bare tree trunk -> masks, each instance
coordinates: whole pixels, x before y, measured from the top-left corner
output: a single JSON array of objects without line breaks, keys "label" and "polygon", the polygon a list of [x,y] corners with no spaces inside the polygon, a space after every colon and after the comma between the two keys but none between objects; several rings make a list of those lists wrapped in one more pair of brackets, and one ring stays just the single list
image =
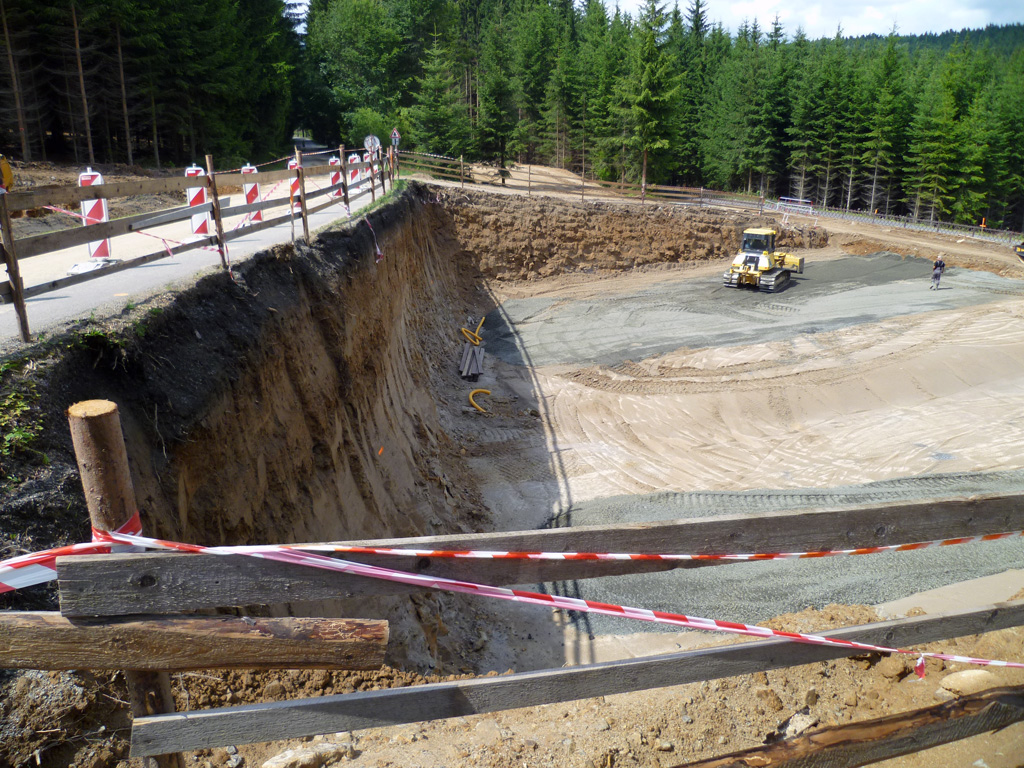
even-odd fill
[{"label": "bare tree trunk", "polygon": [[155,164],[158,169],[161,167],[159,151],[159,139],[157,119],[157,114],[155,104],[155,97],[151,94],[151,112],[153,135],[153,144],[155,159]]},{"label": "bare tree trunk", "polygon": [[82,103],[82,108],[86,137],[89,162],[91,165],[95,164],[95,158],[92,139],[87,96],[86,92],[81,52],[80,39],[74,0],[70,3],[73,25],[76,59]]},{"label": "bare tree trunk", "polygon": [[122,105],[126,142],[127,159],[129,165],[134,165],[132,141],[128,110],[122,48],[120,30],[120,26],[118,23],[115,27],[117,51],[119,70]]},{"label": "bare tree trunk", "polygon": [[13,94],[23,160],[28,161],[32,160],[22,101],[22,97],[13,54],[13,50],[6,17],[6,12],[3,0],[0,0],[0,18],[2,22]]}]

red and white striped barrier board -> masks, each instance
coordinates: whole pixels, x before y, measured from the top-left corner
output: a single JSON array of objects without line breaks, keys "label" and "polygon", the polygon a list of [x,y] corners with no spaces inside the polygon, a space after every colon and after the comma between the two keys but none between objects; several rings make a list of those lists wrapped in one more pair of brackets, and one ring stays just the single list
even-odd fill
[{"label": "red and white striped barrier board", "polygon": [[[241,168],[241,174],[254,174],[254,181],[248,182],[243,183],[243,192],[247,206],[261,201],[259,184],[255,179],[258,169],[250,164],[247,164]],[[259,222],[263,221],[262,210],[257,210],[248,215],[250,222]]]},{"label": "red and white striped barrier board", "polygon": [[281,546],[271,547],[205,547],[118,533],[95,532],[104,541],[175,551],[221,555],[245,555],[414,586],[546,606],[559,609],[593,613],[703,630],[724,632],[762,638],[777,638],[806,644],[839,647],[855,650],[918,656],[915,670],[920,678],[924,676],[924,659],[932,658],[974,665],[1024,668],[1024,663],[970,657],[889,647],[802,633],[780,631],[758,626],[546,594],[493,586],[400,571],[342,560]]},{"label": "red and white striped barrier board", "polygon": [[[98,199],[96,200],[83,200],[80,205],[82,218],[85,226],[109,221],[107,199]],[[111,246],[109,237],[101,240],[87,243],[89,256],[93,258],[111,258]],[[88,167],[85,172],[79,175],[79,187],[99,185],[104,183],[102,175]]]},{"label": "red and white striped barrier board", "polygon": [[360,158],[358,154],[350,154],[348,158],[348,164],[350,167],[349,174],[349,179],[350,195],[359,194],[362,190],[362,185],[359,183],[362,177],[361,171],[351,166],[360,162]]},{"label": "red and white striped barrier board", "polygon": [[371,176],[371,172],[373,157],[373,153],[364,153],[362,157],[363,162],[367,164],[367,167],[362,171],[361,178],[364,179],[369,179]]},{"label": "red and white striped barrier board", "polygon": [[[191,224],[193,235],[208,236],[211,231],[209,212],[204,212],[191,215]],[[186,192],[189,207],[205,205],[207,201],[206,187],[203,183],[201,186],[187,188]],[[207,174],[203,168],[194,164],[185,170],[185,176],[190,177],[203,177]]]},{"label": "red and white striped barrier board", "polygon": [[[328,162],[330,166],[338,168],[332,171],[330,177],[330,185],[333,186],[340,185],[342,175],[340,167],[342,161],[336,156],[330,157]],[[340,187],[332,193],[333,197],[343,197],[343,191]]]},{"label": "red and white striped barrier board", "polygon": [[[38,553],[21,556],[0,562],[0,593],[8,592],[49,581],[56,578],[55,562],[57,557],[66,555],[97,554],[106,554],[116,551],[125,551],[134,550],[136,546],[125,547],[105,541],[99,541],[100,532],[93,530],[93,542],[64,546]],[[130,520],[121,527],[117,533],[133,535],[141,534],[141,522],[137,511]]]},{"label": "red and white striped barrier board", "polygon": [[[289,195],[295,210],[301,210],[301,204],[298,173],[295,178],[290,179],[290,190]],[[287,167],[290,170],[296,170],[299,166],[297,160],[293,158],[288,162]]]}]

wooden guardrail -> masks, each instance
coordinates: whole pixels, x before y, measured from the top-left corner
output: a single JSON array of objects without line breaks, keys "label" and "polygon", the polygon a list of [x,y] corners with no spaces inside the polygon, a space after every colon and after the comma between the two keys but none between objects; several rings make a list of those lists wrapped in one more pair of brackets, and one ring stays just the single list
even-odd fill
[{"label": "wooden guardrail", "polygon": [[[854,648],[764,640],[652,657],[403,688],[175,713],[167,672],[208,668],[373,668],[383,662],[387,623],[355,619],[265,619],[189,615],[196,610],[409,591],[409,587],[244,556],[122,553],[57,559],[61,613],[0,613],[0,667],[126,669],[133,703],[132,757],[157,756],[158,766],[177,766],[180,751],[310,736],[322,733],[447,718],[681,684],[793,666],[862,653]],[[725,551],[804,551],[857,548],[1024,530],[1024,504],[1019,496],[987,496],[906,504],[650,523],[353,542],[347,544],[387,548],[558,551],[682,551],[709,554]],[[88,401],[69,408],[69,419],[93,526],[104,531],[138,524],[116,408],[105,401]],[[587,560],[465,560],[423,557],[407,560],[404,570],[498,585],[574,579],[665,569],[679,564],[634,560],[595,563]],[[1024,600],[937,615],[919,616],[824,632],[822,636],[890,647],[904,647],[1024,625]],[[929,720],[932,743],[963,737],[952,717],[949,729]],[[377,563],[381,557],[347,554],[346,559]],[[688,567],[735,561],[683,562]],[[990,720],[972,718],[975,731]]]},{"label": "wooden guardrail", "polygon": [[[387,190],[386,183],[395,184],[391,152],[382,155],[378,152],[368,161],[349,163],[344,147],[339,147],[339,165],[320,163],[303,167],[303,154],[297,150],[295,168],[249,175],[237,172],[213,173],[213,157],[206,156],[209,172],[206,176],[151,179],[87,186],[47,186],[0,195],[0,251],[7,269],[7,280],[0,283],[0,303],[14,303],[23,342],[31,339],[25,300],[73,285],[200,248],[216,248],[221,254],[222,266],[227,269],[227,243],[237,238],[301,218],[305,241],[309,241],[308,215],[342,202],[347,206],[368,196],[375,201],[379,182],[381,195]],[[201,214],[212,214],[215,232],[205,237],[190,238],[185,243],[150,232],[158,244],[152,253],[123,259],[94,270],[24,286],[19,265],[24,259],[41,257],[63,249],[171,225]],[[97,199],[113,200],[131,196],[175,193],[205,185],[210,200],[204,205],[175,207],[15,240],[10,213],[48,206],[66,206]],[[288,194],[265,198],[250,204],[222,207],[222,190],[256,181],[262,184],[297,180],[297,201],[289,185]],[[258,211],[268,212],[282,207],[288,212],[260,222],[251,221],[251,215]],[[340,173],[340,181],[322,186],[311,180]],[[240,216],[246,217],[234,227],[225,231],[224,220]],[[361,178],[351,182],[353,172]],[[307,182],[318,188],[310,191]]]},{"label": "wooden guardrail", "polygon": [[405,151],[401,151],[396,165],[399,172],[422,173],[435,178],[459,182],[463,186],[471,184],[511,188],[528,193],[554,193],[579,196],[581,200],[629,201],[638,199],[641,203],[661,201],[702,206],[727,207],[763,211],[764,197],[720,192],[707,189],[607,181],[594,178],[584,178],[568,172],[556,173],[547,168],[528,165],[515,165],[502,169],[490,166],[471,166],[462,159]]}]

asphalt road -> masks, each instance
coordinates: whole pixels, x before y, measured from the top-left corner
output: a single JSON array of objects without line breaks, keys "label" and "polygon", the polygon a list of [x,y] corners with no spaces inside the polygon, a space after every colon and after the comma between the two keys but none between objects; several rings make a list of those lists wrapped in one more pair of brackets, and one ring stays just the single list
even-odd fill
[{"label": "asphalt road", "polygon": [[[191,280],[200,272],[221,269],[219,253],[206,249],[197,249],[31,298],[26,301],[30,329],[34,336],[51,331],[69,322],[94,315],[100,317],[120,311],[127,303]],[[23,280],[27,286],[63,277],[71,263],[89,261],[83,245],[73,253],[42,256],[27,260],[22,266]],[[286,223],[238,238],[227,245],[232,263],[237,263],[256,253],[274,245],[290,241],[292,234],[291,224]],[[9,348],[20,343],[19,325],[13,304],[0,305],[0,347]],[[344,206],[340,204],[309,216],[310,232],[347,217]],[[143,245],[145,249],[127,254],[121,245],[122,237],[113,240],[114,256],[137,256],[153,251],[153,243],[159,248],[159,241],[154,240]],[[370,203],[366,197],[353,205],[353,213]],[[301,220],[296,219],[296,237],[302,238]]]}]

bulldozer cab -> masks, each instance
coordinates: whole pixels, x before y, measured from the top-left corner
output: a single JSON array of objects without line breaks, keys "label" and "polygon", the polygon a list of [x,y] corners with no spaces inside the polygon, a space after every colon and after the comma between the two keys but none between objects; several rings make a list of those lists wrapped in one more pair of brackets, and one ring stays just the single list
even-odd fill
[{"label": "bulldozer cab", "polygon": [[745,252],[763,253],[775,251],[775,230],[757,228],[744,230],[741,250]]},{"label": "bulldozer cab", "polygon": [[6,157],[2,154],[0,154],[0,187],[6,192],[10,192],[13,187],[13,173],[10,165]]}]

